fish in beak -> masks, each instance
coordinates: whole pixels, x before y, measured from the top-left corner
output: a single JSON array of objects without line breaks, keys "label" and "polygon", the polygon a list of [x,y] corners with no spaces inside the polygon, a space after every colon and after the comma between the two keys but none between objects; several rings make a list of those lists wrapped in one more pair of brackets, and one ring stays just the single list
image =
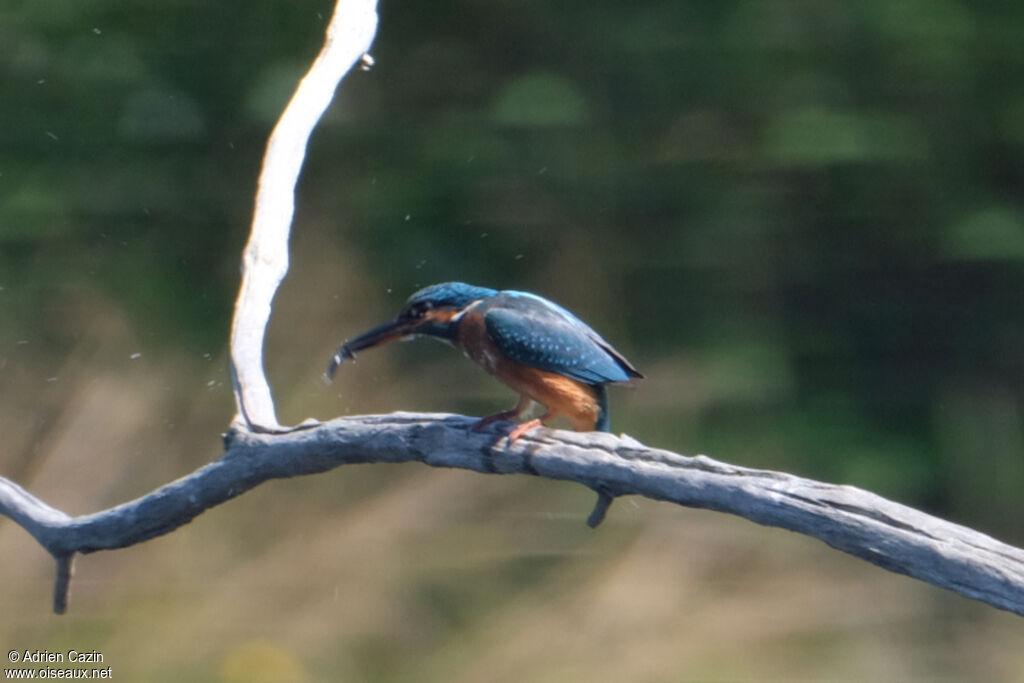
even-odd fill
[{"label": "fish in beak", "polygon": [[397,339],[415,334],[415,329],[421,321],[404,319],[399,318],[372,329],[346,342],[338,348],[332,357],[326,372],[326,378],[331,379],[337,368],[347,359],[354,359],[356,352],[374,347]]}]

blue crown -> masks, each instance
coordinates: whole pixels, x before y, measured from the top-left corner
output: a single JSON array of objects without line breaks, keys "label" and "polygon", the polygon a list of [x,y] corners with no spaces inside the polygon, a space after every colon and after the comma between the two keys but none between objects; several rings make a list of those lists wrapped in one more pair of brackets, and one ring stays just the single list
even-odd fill
[{"label": "blue crown", "polygon": [[409,297],[406,305],[411,305],[422,302],[429,302],[435,307],[453,307],[461,310],[474,301],[494,296],[498,293],[495,289],[475,286],[460,282],[448,282],[428,286],[418,291]]}]

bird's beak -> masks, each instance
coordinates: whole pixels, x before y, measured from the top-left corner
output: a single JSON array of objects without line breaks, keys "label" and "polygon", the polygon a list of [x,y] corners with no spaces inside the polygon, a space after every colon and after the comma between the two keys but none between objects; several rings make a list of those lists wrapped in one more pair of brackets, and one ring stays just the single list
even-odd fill
[{"label": "bird's beak", "polygon": [[374,347],[415,333],[417,327],[421,324],[422,320],[406,320],[396,319],[372,329],[346,342],[340,346],[332,357],[326,372],[326,376],[329,380],[345,359],[354,359],[355,352]]}]

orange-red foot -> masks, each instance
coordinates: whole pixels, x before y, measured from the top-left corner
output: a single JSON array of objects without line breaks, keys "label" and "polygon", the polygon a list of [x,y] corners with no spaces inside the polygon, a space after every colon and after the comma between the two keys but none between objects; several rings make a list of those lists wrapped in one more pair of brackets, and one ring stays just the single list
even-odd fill
[{"label": "orange-red foot", "polygon": [[513,443],[526,433],[542,425],[542,420],[538,418],[535,418],[520,424],[511,431],[508,435],[508,444],[511,445]]}]

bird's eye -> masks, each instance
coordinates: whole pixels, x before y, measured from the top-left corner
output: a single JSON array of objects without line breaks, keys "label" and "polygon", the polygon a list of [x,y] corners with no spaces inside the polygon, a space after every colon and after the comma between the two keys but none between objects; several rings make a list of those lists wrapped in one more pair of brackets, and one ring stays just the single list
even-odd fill
[{"label": "bird's eye", "polygon": [[424,317],[427,311],[432,308],[432,304],[429,302],[418,302],[403,312],[402,317],[409,319],[418,319]]}]

